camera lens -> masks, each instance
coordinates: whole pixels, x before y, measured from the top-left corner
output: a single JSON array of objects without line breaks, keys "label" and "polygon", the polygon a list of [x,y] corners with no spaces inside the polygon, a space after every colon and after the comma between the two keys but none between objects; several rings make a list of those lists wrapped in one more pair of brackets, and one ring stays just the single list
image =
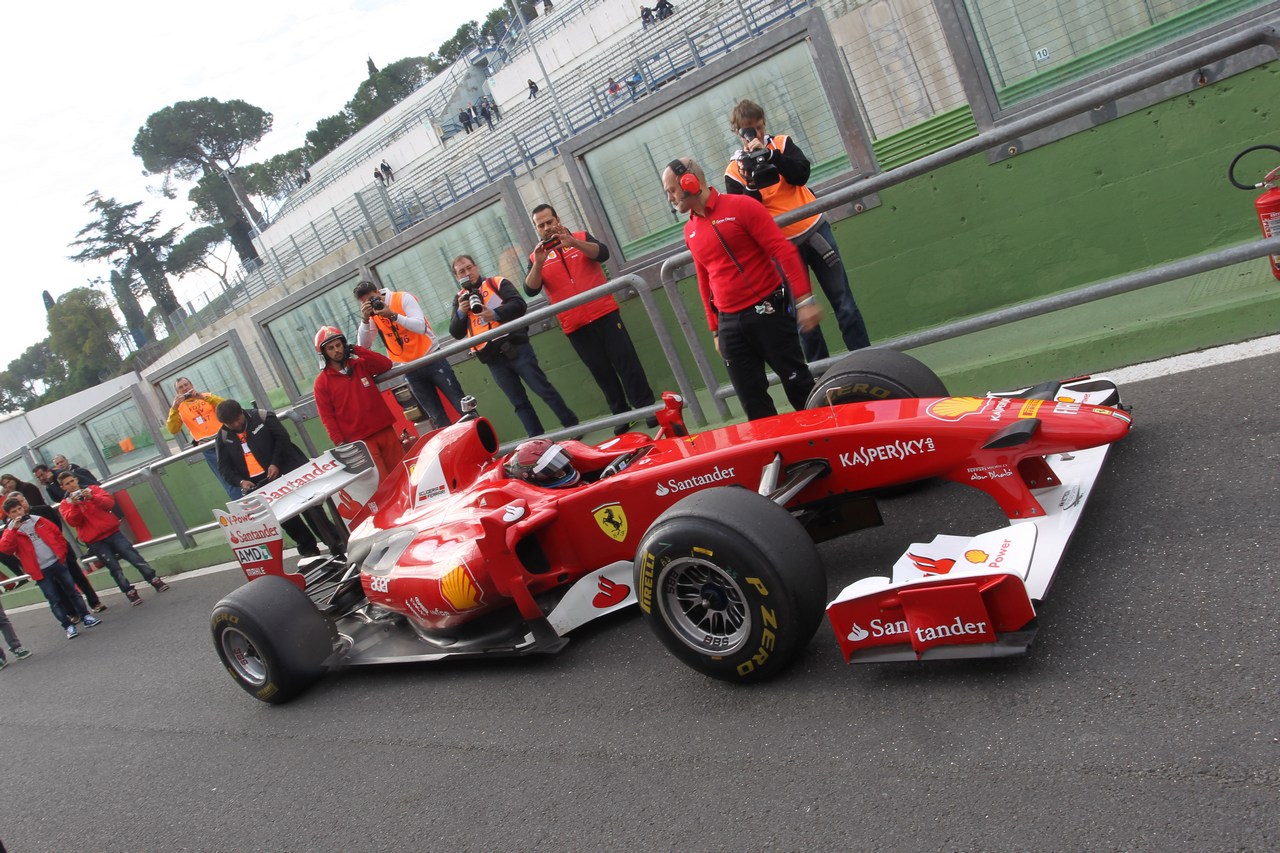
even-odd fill
[{"label": "camera lens", "polygon": [[385,309],[385,301],[379,296],[375,295],[370,298],[369,303],[374,311],[380,311]]},{"label": "camera lens", "polygon": [[473,314],[480,314],[484,308],[484,302],[480,295],[476,293],[472,293],[469,297],[469,304],[468,302],[469,311]]}]

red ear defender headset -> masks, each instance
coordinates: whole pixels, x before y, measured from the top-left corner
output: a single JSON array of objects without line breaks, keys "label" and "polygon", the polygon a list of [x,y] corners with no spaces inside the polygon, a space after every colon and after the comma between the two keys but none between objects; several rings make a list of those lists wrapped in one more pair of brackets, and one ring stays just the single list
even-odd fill
[{"label": "red ear defender headset", "polygon": [[678,158],[670,162],[668,167],[678,179],[680,186],[685,193],[690,196],[700,194],[702,188],[698,179]]}]

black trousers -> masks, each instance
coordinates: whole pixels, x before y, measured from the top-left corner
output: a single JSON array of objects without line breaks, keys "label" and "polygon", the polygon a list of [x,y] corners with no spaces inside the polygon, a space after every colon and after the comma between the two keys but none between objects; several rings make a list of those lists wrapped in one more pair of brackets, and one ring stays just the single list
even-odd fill
[{"label": "black trousers", "polygon": [[[300,514],[281,522],[281,527],[297,545],[300,556],[316,556],[319,552],[318,543],[323,542],[333,554],[344,554],[347,540],[345,530],[339,529],[326,514],[323,505],[306,509]],[[268,483],[267,477],[263,474],[251,479],[256,488]]]},{"label": "black trousers", "polygon": [[615,310],[565,335],[603,393],[609,411],[614,414],[652,405],[656,399],[633,343],[624,325],[619,312]]},{"label": "black trousers", "polygon": [[[719,343],[721,356],[725,359],[730,381],[750,421],[775,415],[777,411],[768,391],[767,365],[779,376],[786,396],[794,409],[802,411],[815,384],[802,352],[794,314],[791,309],[788,293],[780,290],[756,305],[740,312],[719,314]],[[768,305],[772,313],[762,313],[756,309]]]}]

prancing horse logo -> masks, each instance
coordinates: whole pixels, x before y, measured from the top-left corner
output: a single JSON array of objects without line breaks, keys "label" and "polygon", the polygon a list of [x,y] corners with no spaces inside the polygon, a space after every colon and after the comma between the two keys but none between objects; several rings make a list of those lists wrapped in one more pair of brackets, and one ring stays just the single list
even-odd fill
[{"label": "prancing horse logo", "polygon": [[601,530],[612,539],[618,542],[623,542],[627,535],[627,520],[625,512],[619,503],[610,503],[595,509],[592,513]]}]

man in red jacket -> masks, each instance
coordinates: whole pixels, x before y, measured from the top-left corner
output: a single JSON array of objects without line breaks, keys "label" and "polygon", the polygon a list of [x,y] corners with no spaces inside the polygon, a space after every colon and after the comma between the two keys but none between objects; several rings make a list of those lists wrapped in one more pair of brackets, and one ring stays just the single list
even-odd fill
[{"label": "man in red jacket", "polygon": [[69,470],[59,474],[58,483],[66,495],[59,507],[64,520],[71,526],[93,554],[106,566],[120,589],[136,607],[142,600],[130,581],[126,579],[119,561],[121,557],[131,563],[158,592],[168,591],[168,587],[120,530],[120,521],[111,511],[115,503],[114,498],[99,486],[93,485],[82,488],[76,475]]},{"label": "man in red jacket", "polygon": [[313,386],[318,414],[330,438],[337,445],[361,440],[365,443],[378,469],[380,478],[385,478],[403,456],[403,447],[394,428],[394,418],[375,381],[377,376],[391,369],[394,365],[388,357],[360,346],[350,346],[341,331],[333,326],[323,326],[317,333],[314,346],[325,362]]},{"label": "man in red jacket", "polygon": [[[51,611],[70,639],[79,634],[71,619],[72,615],[78,616],[85,627],[94,627],[102,621],[91,614],[85,602],[73,584],[65,563],[69,551],[60,529],[47,519],[32,515],[24,509],[23,501],[12,497],[5,500],[2,506],[10,520],[0,536],[0,551],[17,556],[27,574],[34,579],[49,602]],[[74,612],[68,615],[62,604],[63,600],[71,602]]]},{"label": "man in red jacket", "polygon": [[778,414],[769,392],[766,365],[777,373],[790,404],[797,410],[802,410],[815,383],[802,353],[797,327],[803,332],[817,327],[820,317],[807,272],[795,247],[789,242],[762,203],[748,196],[721,194],[707,186],[704,171],[690,158],[674,159],[663,172],[663,187],[673,208],[689,216],[684,228],[685,241],[693,257],[698,283],[717,352],[725,360],[729,378],[749,421]]}]

